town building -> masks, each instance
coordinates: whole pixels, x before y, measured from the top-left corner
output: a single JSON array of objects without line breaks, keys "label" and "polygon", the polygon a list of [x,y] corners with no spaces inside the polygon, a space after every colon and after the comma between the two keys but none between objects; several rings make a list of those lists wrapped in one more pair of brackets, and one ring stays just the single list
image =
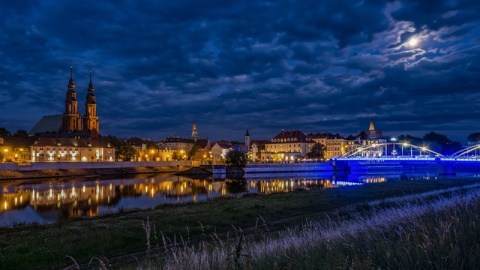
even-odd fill
[{"label": "town building", "polygon": [[28,138],[8,136],[4,138],[0,138],[0,150],[3,156],[3,159],[0,159],[0,162],[10,162],[23,163],[31,160],[31,155],[30,148],[31,142]]},{"label": "town building", "polygon": [[229,142],[222,140],[214,143],[211,149],[213,163],[223,163],[228,153],[233,150],[248,154],[248,148],[245,144],[239,143]]},{"label": "town building", "polygon": [[347,151],[347,140],[338,134],[325,133],[323,134],[318,133],[316,134],[309,134],[309,136],[314,142],[322,144],[325,148],[324,155],[324,159],[327,160],[335,157],[339,157]]},{"label": "town building", "polygon": [[272,138],[269,142],[265,144],[265,151],[262,156],[261,159],[262,162],[293,162],[298,160],[304,158],[314,144],[315,142],[308,136],[304,133],[298,130],[294,130],[288,131],[283,130]]},{"label": "town building", "polygon": [[265,152],[266,144],[270,142],[269,140],[253,140],[251,143],[249,151],[249,160],[253,162],[257,162],[262,160],[262,156]]},{"label": "town building", "polygon": [[218,141],[213,144],[211,152],[212,152],[212,157],[213,163],[220,163],[225,160],[226,156],[231,149],[233,145],[231,142],[224,141],[222,140],[223,141]]},{"label": "town building", "polygon": [[175,136],[171,136],[157,142],[159,148],[161,159],[166,161],[186,159],[187,158],[187,154],[193,146],[194,140],[186,138]]},{"label": "town building", "polygon": [[105,139],[101,138],[80,139],[70,138],[57,138],[39,137],[30,147],[31,154],[32,158],[32,162],[92,162],[115,161],[115,148],[108,143]]},{"label": "town building", "polygon": [[356,137],[355,135],[354,148],[352,149],[360,149],[359,154],[363,156],[371,157],[375,157],[375,156],[379,157],[387,153],[387,146],[384,144],[388,142],[388,138],[384,137],[381,130],[376,130],[374,124],[373,119],[370,119],[369,129],[361,131]]},{"label": "town building", "polygon": [[174,160],[182,160],[190,158],[190,160],[205,161],[212,159],[211,149],[212,149],[210,141],[208,137],[205,139],[200,139],[198,133],[197,124],[195,120],[192,125],[192,132],[190,138],[184,138],[177,136],[171,136],[157,142],[158,149],[159,155],[159,160],[165,161]]}]

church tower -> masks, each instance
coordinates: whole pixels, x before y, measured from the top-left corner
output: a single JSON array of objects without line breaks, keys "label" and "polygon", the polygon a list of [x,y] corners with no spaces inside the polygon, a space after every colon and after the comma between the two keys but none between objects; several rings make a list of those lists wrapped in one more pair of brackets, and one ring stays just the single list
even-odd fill
[{"label": "church tower", "polygon": [[69,132],[83,129],[81,128],[81,117],[78,111],[78,102],[76,96],[75,85],[72,74],[72,66],[70,66],[70,76],[67,93],[66,92],[65,106],[65,110],[63,115],[62,124],[62,132]]},{"label": "church tower", "polygon": [[195,141],[196,142],[199,138],[197,128],[196,120],[195,119],[192,125],[192,132],[191,139]]},{"label": "church tower", "polygon": [[85,114],[83,118],[83,130],[88,130],[90,131],[95,130],[98,134],[99,132],[99,127],[98,118],[96,110],[96,98],[94,94],[94,88],[92,82],[92,71],[90,68],[90,81],[86,98],[85,110]]},{"label": "church tower", "polygon": [[245,139],[245,144],[247,147],[248,149],[250,146],[250,141],[251,143],[250,139],[250,135],[248,129],[246,130]]}]

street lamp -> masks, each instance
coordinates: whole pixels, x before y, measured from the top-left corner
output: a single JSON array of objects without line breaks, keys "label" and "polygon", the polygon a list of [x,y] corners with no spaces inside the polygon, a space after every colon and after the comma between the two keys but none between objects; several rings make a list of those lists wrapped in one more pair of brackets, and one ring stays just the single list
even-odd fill
[{"label": "street lamp", "polygon": [[[392,151],[392,156],[393,154],[395,157],[396,153],[396,147],[395,147],[397,139],[394,137],[393,136],[390,140],[392,143],[393,141],[393,145],[392,149],[393,147]],[[394,155],[393,153],[394,151],[395,153]],[[388,149],[387,150],[388,152]]]}]

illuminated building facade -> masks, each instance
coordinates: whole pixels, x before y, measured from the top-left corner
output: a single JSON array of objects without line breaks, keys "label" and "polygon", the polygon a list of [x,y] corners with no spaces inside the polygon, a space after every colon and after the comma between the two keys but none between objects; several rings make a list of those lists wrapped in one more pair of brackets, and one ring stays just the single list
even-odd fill
[{"label": "illuminated building facade", "polygon": [[265,144],[265,151],[261,158],[262,161],[285,162],[292,162],[304,157],[308,153],[315,142],[308,136],[304,133],[298,130],[287,131],[283,130],[273,138],[269,142]]},{"label": "illuminated building facade", "polygon": [[31,145],[31,141],[26,138],[20,137],[9,137],[4,138],[0,138],[0,150],[3,155],[3,160],[0,160],[0,162],[13,162],[22,163],[31,160],[31,154],[29,146]]},{"label": "illuminated building facade", "polygon": [[383,155],[387,152],[386,150],[386,146],[381,146],[378,144],[383,144],[388,141],[386,137],[384,137],[381,130],[376,130],[374,124],[373,119],[370,119],[369,129],[361,132],[355,137],[354,143],[355,147],[354,149],[359,148],[364,148],[365,150],[361,152],[362,156],[370,156],[375,157],[375,156],[379,157]]},{"label": "illuminated building facade", "polygon": [[33,162],[90,162],[111,161],[115,161],[115,148],[112,146],[105,140],[101,138],[82,139],[62,138],[38,138],[30,147],[32,159]]},{"label": "illuminated building facade", "polygon": [[314,142],[322,144],[325,148],[324,157],[325,160],[336,157],[340,156],[347,151],[347,140],[337,134],[326,133],[324,134],[316,133],[318,134],[310,134],[309,136]]}]

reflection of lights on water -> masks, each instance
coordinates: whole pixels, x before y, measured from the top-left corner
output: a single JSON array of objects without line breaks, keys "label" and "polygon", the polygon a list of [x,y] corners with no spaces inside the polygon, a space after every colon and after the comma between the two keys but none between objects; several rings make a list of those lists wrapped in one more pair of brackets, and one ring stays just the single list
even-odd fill
[{"label": "reflection of lights on water", "polygon": [[82,190],[83,193],[85,193],[86,189],[85,185],[83,185]]},{"label": "reflection of lights on water", "polygon": [[8,205],[7,206],[7,202],[5,200],[4,203],[4,210],[6,210]]},{"label": "reflection of lights on water", "polygon": [[112,183],[110,183],[109,188],[111,192],[112,189]]}]

